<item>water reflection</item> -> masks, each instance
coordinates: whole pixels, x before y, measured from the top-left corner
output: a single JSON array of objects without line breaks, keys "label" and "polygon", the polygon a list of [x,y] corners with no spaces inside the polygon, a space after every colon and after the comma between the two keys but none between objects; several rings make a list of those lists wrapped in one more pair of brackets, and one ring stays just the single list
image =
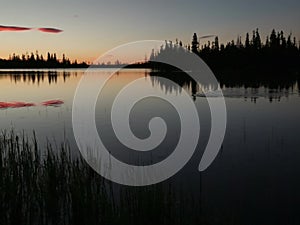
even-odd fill
[{"label": "water reflection", "polygon": [[[232,98],[243,98],[255,103],[258,98],[267,98],[271,102],[276,101],[280,101],[283,97],[287,97],[291,95],[300,94],[299,85],[300,80],[299,76],[288,76],[287,78],[278,76],[274,76],[274,78],[266,80],[253,81],[236,77],[229,79],[225,77],[217,77],[220,83],[220,87],[216,87],[199,85],[185,73],[176,71],[172,72],[163,72],[143,70],[144,77],[150,76],[153,86],[158,86],[168,92],[181,93],[181,88],[183,88],[190,93],[194,100],[198,97],[204,97],[202,94],[204,90],[209,91],[221,88],[225,97]],[[16,84],[19,83],[36,84],[38,85],[42,83],[57,84],[58,80],[58,76],[62,78],[63,82],[66,82],[73,77],[77,77],[83,74],[84,70],[26,70],[22,71],[14,70],[0,70],[0,80],[9,78],[10,81]],[[164,81],[156,78],[159,77],[163,77],[169,79],[179,85],[170,85],[170,82],[162,82]],[[115,75],[119,76],[120,72],[119,70]]]},{"label": "water reflection", "polygon": [[[167,92],[176,92],[180,93],[181,86],[190,93],[194,100],[198,97],[206,97],[203,92],[212,92],[221,89],[225,98],[244,98],[246,102],[248,99],[255,104],[259,98],[265,98],[270,101],[268,102],[279,101],[283,98],[287,98],[291,95],[300,95],[299,85],[300,79],[298,76],[292,77],[290,76],[285,78],[274,76],[274,78],[265,80],[250,81],[245,79],[236,77],[232,79],[218,78],[220,85],[219,87],[207,86],[199,85],[189,76],[185,73],[176,71],[176,72],[149,72],[152,82],[154,86],[159,86]],[[169,79],[173,81],[179,85],[170,85],[171,83],[162,81],[156,77],[164,77]],[[209,96],[207,97],[214,97],[213,95]]]},{"label": "water reflection", "polygon": [[72,76],[77,76],[78,72],[63,71],[49,70],[41,70],[35,71],[33,70],[17,71],[11,70],[13,71],[0,71],[0,79],[4,79],[8,77],[10,78],[11,82],[18,83],[20,82],[39,85],[41,83],[48,82],[49,86],[53,83],[57,83],[58,76],[62,77],[64,82],[65,82]]}]

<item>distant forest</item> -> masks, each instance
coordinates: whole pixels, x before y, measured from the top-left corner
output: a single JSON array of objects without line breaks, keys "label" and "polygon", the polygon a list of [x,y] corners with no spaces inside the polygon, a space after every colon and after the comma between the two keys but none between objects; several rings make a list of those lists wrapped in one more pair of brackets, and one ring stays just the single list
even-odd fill
[{"label": "distant forest", "polygon": [[32,68],[87,68],[88,64],[84,62],[78,64],[76,59],[74,62],[71,62],[70,59],[66,58],[65,54],[63,54],[63,58],[62,59],[58,59],[56,55],[56,53],[47,53],[47,58],[44,58],[44,56],[38,54],[37,50],[36,53],[18,55],[16,54],[15,53],[9,56],[9,59],[0,59],[0,68],[5,69],[16,69],[21,68],[19,69]]},{"label": "distant forest", "polygon": [[183,46],[183,42],[176,40],[175,44],[170,41],[166,41],[165,46],[161,46],[159,51],[153,51],[150,57],[150,62],[164,54],[168,54],[173,51],[174,55],[182,46],[187,51],[193,52],[202,58],[214,72],[226,73],[226,71],[231,72],[247,72],[252,73],[253,71],[258,72],[274,73],[275,72],[295,72],[299,73],[300,69],[300,50],[295,37],[293,38],[291,34],[286,37],[283,31],[277,32],[273,29],[270,35],[266,37],[265,41],[261,41],[261,36],[258,29],[254,30],[251,38],[248,32],[246,36],[244,43],[241,36],[238,37],[236,41],[233,40],[225,45],[219,43],[219,38],[216,36],[213,42],[209,41],[201,45],[196,33],[194,33],[191,44]]}]

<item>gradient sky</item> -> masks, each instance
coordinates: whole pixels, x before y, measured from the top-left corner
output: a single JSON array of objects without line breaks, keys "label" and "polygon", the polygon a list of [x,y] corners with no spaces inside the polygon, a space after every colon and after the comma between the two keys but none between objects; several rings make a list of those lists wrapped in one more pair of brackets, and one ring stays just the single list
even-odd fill
[{"label": "gradient sky", "polygon": [[121,0],[45,0],[1,0],[0,17],[0,25],[35,27],[52,27],[64,30],[64,32],[57,34],[42,33],[37,31],[13,32],[0,32],[0,58],[7,58],[9,54],[14,52],[18,54],[38,51],[44,55],[48,51],[57,53],[60,58],[63,52],[72,59],[92,61],[109,49],[128,42],[146,39],[171,40],[180,39],[185,43],[190,42],[194,31],[200,36],[210,34],[217,34],[222,42],[227,42],[241,34],[244,38],[246,32],[250,32],[258,26],[263,36],[270,33],[272,28],[283,30],[287,33],[291,32],[300,40],[300,0],[254,0],[250,1],[236,0],[209,0],[205,1],[199,0]]}]

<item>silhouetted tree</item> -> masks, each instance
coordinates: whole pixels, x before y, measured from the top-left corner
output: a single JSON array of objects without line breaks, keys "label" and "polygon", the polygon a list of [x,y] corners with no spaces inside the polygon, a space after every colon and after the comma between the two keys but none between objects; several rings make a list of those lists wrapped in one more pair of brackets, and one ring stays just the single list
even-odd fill
[{"label": "silhouetted tree", "polygon": [[246,34],[245,47],[247,48],[251,47],[250,46],[249,33]]},{"label": "silhouetted tree", "polygon": [[191,48],[192,52],[197,54],[198,52],[199,45],[198,38],[196,33],[194,33],[191,45]]},{"label": "silhouetted tree", "polygon": [[214,49],[217,51],[219,51],[219,40],[217,35],[215,38],[214,46],[215,45]]},{"label": "silhouetted tree", "polygon": [[269,35],[268,37],[267,35],[266,40],[265,47],[270,47]]},{"label": "silhouetted tree", "polygon": [[262,45],[260,36],[258,28],[257,27],[255,34],[255,44],[254,45],[255,49],[261,49],[261,47]]},{"label": "silhouetted tree", "polygon": [[274,48],[278,47],[278,41],[276,35],[275,29],[273,29],[270,36],[270,47],[274,49]]}]

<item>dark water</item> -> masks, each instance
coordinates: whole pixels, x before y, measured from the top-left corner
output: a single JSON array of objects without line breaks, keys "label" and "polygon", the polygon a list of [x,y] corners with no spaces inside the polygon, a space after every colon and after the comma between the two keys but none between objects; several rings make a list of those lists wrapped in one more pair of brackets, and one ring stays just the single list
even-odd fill
[{"label": "dark water", "polygon": [[[148,123],[151,118],[158,116],[164,119],[168,127],[168,132],[166,137],[159,147],[150,152],[144,153],[137,153],[123,146],[114,134],[110,121],[110,110],[112,101],[116,95],[125,85],[138,78],[144,78],[146,83],[151,83],[153,87],[164,90],[166,95],[170,92],[174,92],[180,95],[186,90],[194,101],[198,111],[201,125],[201,133],[197,150],[191,160],[178,174],[158,186],[166,191],[161,192],[167,195],[171,193],[172,197],[169,208],[158,205],[166,215],[166,220],[174,221],[170,217],[179,219],[175,221],[190,221],[186,224],[198,224],[203,221],[208,224],[299,224],[300,188],[300,137],[300,93],[297,81],[291,81],[288,86],[278,88],[265,86],[253,87],[233,86],[222,86],[227,108],[227,129],[221,151],[214,162],[206,171],[199,173],[198,166],[208,139],[210,128],[210,113],[207,102],[199,88],[188,82],[178,81],[184,89],[179,86],[170,86],[160,82],[147,70],[122,70],[111,78],[99,96],[96,113],[96,121],[99,134],[105,145],[111,150],[113,155],[124,162],[140,165],[146,165],[161,161],[169,155],[176,144],[180,135],[180,121],[175,109],[169,104],[161,99],[151,98],[142,100],[133,108],[130,116],[131,128],[134,134],[141,139],[149,137]],[[37,134],[40,145],[44,145],[47,139],[53,142],[58,143],[66,138],[70,143],[73,152],[80,157],[72,131],[72,107],[73,97],[77,86],[85,70],[43,70],[39,71],[1,71],[0,78],[0,102],[23,101],[37,103],[35,107],[13,108],[0,108],[0,129],[13,129],[19,132],[24,130],[29,136],[34,129]],[[50,106],[46,107],[41,105],[44,100],[58,99],[63,100],[64,104],[57,107]],[[95,70],[101,76],[110,70],[99,70]],[[119,190],[123,188],[115,183],[115,189]],[[149,187],[154,189],[159,185],[154,185]]]}]

